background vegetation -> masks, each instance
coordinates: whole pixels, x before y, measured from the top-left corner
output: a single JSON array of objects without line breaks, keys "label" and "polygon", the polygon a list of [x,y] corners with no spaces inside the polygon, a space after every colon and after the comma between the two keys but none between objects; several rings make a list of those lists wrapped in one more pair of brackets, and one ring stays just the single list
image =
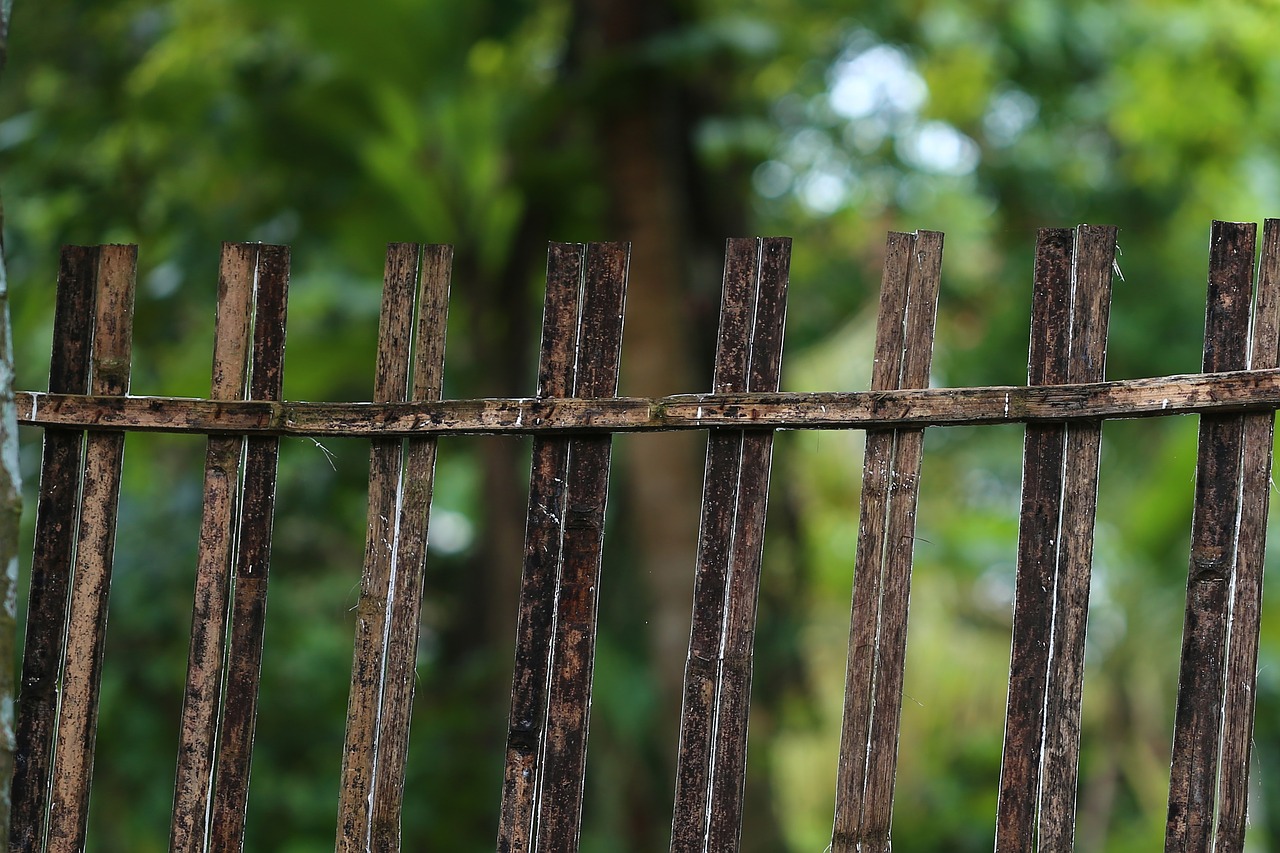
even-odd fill
[{"label": "background vegetation", "polygon": [[[44,388],[59,243],[141,243],[134,393],[207,394],[218,244],[225,239],[288,242],[295,248],[285,391],[288,399],[361,400],[370,397],[383,242],[396,239],[456,244],[446,396],[529,393],[546,240],[634,240],[622,393],[661,394],[707,388],[724,237],[778,232],[795,236],[785,390],[854,390],[866,387],[884,231],[929,228],[948,233],[934,382],[953,385],[1023,382],[1034,229],[1106,221],[1121,227],[1108,376],[1120,379],[1198,369],[1209,221],[1280,214],[1279,11],[1271,0],[1057,4],[1047,0],[910,0],[893,4],[768,0],[496,0],[351,3],[334,0],[50,0],[17,3],[0,106],[0,158],[19,388]],[[895,827],[896,850],[989,850],[993,830],[1011,617],[1021,429],[931,429],[924,468]],[[1079,849],[1156,849],[1162,838],[1195,451],[1194,418],[1106,425],[1088,652]],[[528,450],[521,440],[453,439],[441,444],[405,823],[406,850],[486,850],[495,834]],[[859,433],[788,433],[778,442],[761,613],[745,841],[749,850],[821,851],[829,838],[863,437]],[[665,848],[697,518],[701,436],[620,437],[608,535],[584,850],[652,850]],[[330,848],[365,515],[366,444],[284,442],[260,725],[248,825],[248,849],[299,852]],[[129,436],[89,846],[92,851],[165,850],[200,498],[201,440]],[[1260,670],[1251,850],[1280,848],[1280,614],[1267,605]],[[36,486],[40,436],[28,434],[21,454],[28,495]]]}]

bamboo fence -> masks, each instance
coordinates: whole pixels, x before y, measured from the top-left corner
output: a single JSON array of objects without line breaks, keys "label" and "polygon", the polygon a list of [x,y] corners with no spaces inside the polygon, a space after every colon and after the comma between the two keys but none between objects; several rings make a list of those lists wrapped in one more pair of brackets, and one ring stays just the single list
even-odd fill
[{"label": "bamboo fence", "polygon": [[616,396],[629,251],[624,244],[551,245],[536,394],[524,399],[442,400],[444,341],[452,251],[443,245],[393,244],[388,248],[373,399],[362,404],[281,401],[289,255],[284,246],[226,244],[221,259],[211,393],[206,400],[129,395],[135,247],[67,247],[60,262],[49,391],[16,393],[20,423],[44,428],[44,448],[17,730],[11,849],[23,853],[80,851],[85,845],[124,432],[132,430],[208,435],[203,508],[170,840],[174,853],[242,850],[264,637],[278,448],[281,436],[360,436],[370,441],[368,539],[358,601],[336,844],[338,851],[398,850],[437,438],[457,434],[532,434],[533,452],[497,850],[576,851],[581,817],[612,434],[697,428],[708,432],[700,539],[692,581],[693,621],[685,672],[671,851],[733,851],[740,843],[755,626],[774,430],[862,429],[866,439],[832,844],[835,853],[890,850],[916,510],[926,427],[1025,422],[1023,484],[1006,727],[995,823],[997,851],[1071,851],[1073,844],[1085,634],[1103,420],[1199,413],[1201,425],[1166,840],[1167,851],[1243,850],[1274,411],[1280,402],[1280,221],[1267,221],[1255,287],[1256,228],[1251,224],[1213,224],[1203,369],[1192,375],[1105,382],[1104,369],[1116,229],[1102,225],[1040,231],[1036,252],[1028,384],[1014,387],[928,388],[944,241],[939,233],[892,234],[888,237],[870,391],[800,394],[779,392],[790,240],[779,238],[728,241],[712,391],[649,399]]}]

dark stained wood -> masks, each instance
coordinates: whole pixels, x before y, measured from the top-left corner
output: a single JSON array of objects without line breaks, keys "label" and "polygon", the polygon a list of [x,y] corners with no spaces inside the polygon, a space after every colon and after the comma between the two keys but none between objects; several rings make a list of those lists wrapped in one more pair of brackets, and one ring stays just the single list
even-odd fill
[{"label": "dark stained wood", "polygon": [[1192,414],[1275,410],[1280,407],[1280,369],[1262,369],[1063,385],[909,389],[896,391],[753,394],[684,394],[658,398],[555,399],[521,398],[450,400],[431,403],[388,403],[236,402],[142,396],[123,398],[22,391],[14,393],[20,425],[41,427],[186,433],[361,437],[435,434],[587,434],[728,428],[808,429],[886,429],[898,427],[976,425],[1158,417]]},{"label": "dark stained wood", "polygon": [[[565,484],[568,477],[568,437],[539,436],[534,439],[515,649],[515,662],[497,847],[499,853],[525,853],[533,849],[536,801],[545,735],[547,688],[565,514]],[[547,281],[537,387],[539,398],[571,395],[574,385],[574,355],[578,347],[581,287],[585,247],[578,244],[551,244],[548,253]]]},{"label": "dark stained wood", "polygon": [[[278,437],[252,436],[247,439],[238,547],[232,580],[227,670],[215,768],[210,849],[235,853],[242,848],[258,697],[264,632],[278,452]],[[255,303],[255,315],[249,396],[258,400],[278,400],[281,395],[290,253],[286,247],[262,245],[259,249]]]},{"label": "dark stained wood", "polygon": [[[240,477],[245,439],[241,437],[211,436],[208,441],[204,482],[204,501],[197,562],[187,677],[184,695],[170,841],[171,853],[203,853],[206,843],[225,647],[226,624],[235,531],[240,500]],[[250,348],[254,275],[258,248],[252,244],[224,244],[220,268],[211,390],[211,400],[239,400],[246,396]]]},{"label": "dark stained wood", "polygon": [[[1273,413],[1251,413],[1244,416],[1242,500],[1231,613],[1218,796],[1218,820],[1215,850],[1221,853],[1238,853],[1243,850],[1247,821],[1248,781],[1253,730],[1266,530],[1269,502],[1274,423]],[[1258,369],[1275,368],[1280,362],[1280,220],[1266,220],[1253,321],[1251,368]]]},{"label": "dark stained wood", "polygon": [[[729,556],[742,455],[742,432],[712,429],[708,435],[698,549],[696,557],[690,641],[684,679],[671,845],[672,853],[699,853],[705,849],[721,639],[724,630],[725,600],[729,569]],[[713,387],[719,394],[747,391],[759,269],[757,240],[733,239],[727,241]]]},{"label": "dark stained wood", "polygon": [[[382,705],[379,717],[371,837],[371,848],[378,851],[400,850],[400,822],[414,688],[429,521],[437,443],[435,437],[414,438],[407,442],[396,543],[396,570],[392,580],[382,693]],[[442,391],[448,298],[453,249],[438,244],[422,247],[411,397],[415,400],[439,400]]]},{"label": "dark stained wood", "polygon": [[[45,431],[33,559],[16,730],[10,849],[16,853],[44,850],[45,817],[47,813],[59,671],[65,639],[64,630],[75,541],[76,511],[80,490],[83,435],[80,431],[51,428]],[[83,393],[89,390],[89,349],[94,309],[94,283],[99,251],[96,247],[63,247],[58,273],[49,390],[54,393]]]},{"label": "dark stained wood", "polygon": [[[852,596],[849,649],[847,658],[841,741],[839,753],[832,848],[835,853],[850,853],[859,847],[865,794],[870,730],[873,713],[875,650],[883,583],[883,565],[888,504],[895,438],[894,432],[877,430],[867,431]],[[901,381],[913,234],[890,233],[887,240],[871,380],[871,393],[896,389]]]},{"label": "dark stained wood", "polygon": [[[1053,621],[1053,637],[1045,704],[1043,763],[1039,809],[1038,850],[1068,853],[1073,850],[1085,646],[1101,439],[1101,424],[1076,421],[1067,425],[1066,455]],[[1068,380],[1075,382],[1095,382],[1103,380],[1116,238],[1114,226],[1084,226],[1076,228]]]},{"label": "dark stained wood", "polygon": [[[537,811],[537,851],[576,851],[580,828],[595,644],[596,620],[612,437],[608,436],[573,438],[570,445],[559,585],[557,592],[547,710],[545,746]],[[624,244],[591,244],[587,247],[574,394],[583,397],[602,397],[616,394],[629,247]]]},{"label": "dark stained wood", "polygon": [[[368,851],[370,843],[378,727],[383,689],[383,677],[393,563],[396,546],[403,444],[401,438],[378,438],[371,441],[366,544],[357,608],[353,659],[341,777],[336,851]],[[399,243],[388,246],[379,328],[374,390],[374,402],[405,401],[408,395],[414,308],[420,252],[417,244]]]},{"label": "dark stained wood", "polygon": [[[726,601],[717,705],[707,851],[735,851],[739,848],[746,774],[747,742],[755,633],[772,452],[773,432],[745,432],[743,436]],[[772,392],[779,388],[791,243],[786,237],[759,240],[759,269],[748,381],[748,391]]]},{"label": "dark stained wood", "polygon": [[[1070,851],[1073,841],[1085,637],[1102,419],[1198,413],[1202,422],[1166,849],[1241,851],[1244,836],[1274,411],[1280,404],[1280,224],[1268,221],[1250,358],[1246,350],[1254,228],[1216,222],[1212,240],[1204,368],[1196,375],[1103,382],[1114,228],[1041,232],[1028,388],[927,389],[942,235],[891,235],[871,392],[778,394],[788,240],[729,241],[720,345],[712,393],[645,399],[614,397],[627,252],[617,245],[553,246],[536,398],[441,401],[448,248],[393,246],[373,403],[281,402],[287,249],[237,245],[224,247],[212,388],[208,401],[127,396],[134,248],[66,249],[62,260],[49,393],[17,392],[21,422],[47,428],[19,717],[12,850],[82,850],[90,787],[124,431],[149,430],[207,433],[206,494],[171,835],[172,851],[241,849],[263,641],[278,436],[361,435],[371,440],[370,548],[362,580],[340,813],[338,849],[397,850],[437,436],[464,432],[535,435],[499,850],[576,850],[581,816],[612,432],[710,428],[690,649],[687,661],[672,849],[708,853],[739,848],[754,640],[773,429],[868,429],[833,850],[888,851],[923,430],[928,425],[1028,422],[1008,717],[997,816],[996,850]],[[248,390],[248,324],[256,312]]]},{"label": "dark stained wood", "polygon": [[[1228,612],[1234,568],[1242,470],[1243,419],[1241,415],[1202,416],[1196,480],[1187,599],[1175,724],[1165,851],[1199,851],[1211,849],[1223,703]],[[1211,238],[1203,370],[1207,372],[1242,369],[1246,366],[1255,228],[1252,224],[1215,222]]]},{"label": "dark stained wood", "polygon": [[[49,813],[48,846],[49,851],[79,851],[84,849],[97,722],[98,704],[124,442],[122,433],[94,433],[87,438],[67,627],[53,765],[53,782]],[[94,394],[123,395],[128,393],[136,264],[136,246],[101,246],[97,270],[90,385]]]},{"label": "dark stained wood", "polygon": [[[1045,695],[1052,629],[1054,587],[1059,548],[1059,526],[1063,485],[1065,425],[1028,425],[1024,443],[1022,502],[1015,587],[1013,631],[1007,709],[997,812],[995,848],[997,853],[1032,852],[1035,843],[1036,811],[1040,780]],[[1073,234],[1067,229],[1043,229],[1038,236],[1031,322],[1029,384],[1054,384],[1068,380]]]},{"label": "dark stained wood", "polygon": [[[886,525],[879,627],[875,647],[873,715],[869,742],[866,792],[861,823],[864,850],[889,850],[892,809],[906,653],[907,625],[918,491],[923,452],[924,431],[917,429],[896,430]],[[902,372],[899,387],[910,388],[928,387],[941,273],[943,234],[936,232],[918,232],[912,242]]]}]

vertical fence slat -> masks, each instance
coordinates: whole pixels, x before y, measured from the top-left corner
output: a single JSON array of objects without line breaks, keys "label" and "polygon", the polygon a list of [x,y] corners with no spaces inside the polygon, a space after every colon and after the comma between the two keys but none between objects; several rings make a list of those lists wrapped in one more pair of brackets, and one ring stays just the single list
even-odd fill
[{"label": "vertical fence slat", "polygon": [[[406,444],[399,523],[397,528],[395,570],[392,582],[375,775],[371,839],[374,850],[400,850],[400,824],[422,602],[429,518],[437,444],[436,438],[410,438]],[[422,248],[411,398],[416,401],[435,401],[441,398],[452,250],[449,246],[431,245]]]},{"label": "vertical fence slat", "polygon": [[[874,672],[883,578],[883,563],[895,435],[893,430],[868,430],[866,434],[852,597],[850,631],[838,767],[832,847],[834,853],[851,853],[862,841],[861,823],[865,798],[874,700]],[[912,234],[890,233],[887,239],[870,386],[872,391],[896,389],[901,379],[905,341],[905,327],[911,263],[915,241]]]},{"label": "vertical fence slat", "polygon": [[[1229,594],[1232,582],[1240,493],[1243,415],[1229,414],[1201,417],[1186,608],[1176,711],[1166,841],[1166,851],[1199,851],[1211,848],[1225,670]],[[1255,228],[1253,224],[1215,222],[1211,239],[1203,369],[1205,373],[1244,369],[1248,360],[1247,346]]]},{"label": "vertical fence slat", "polygon": [[[65,639],[64,633],[73,560],[84,435],[82,431],[49,428],[45,432],[17,722],[10,845],[14,853],[33,853],[44,848],[44,830],[48,802],[59,671]],[[58,275],[49,388],[51,393],[86,393],[89,389],[89,362],[94,310],[94,284],[99,248],[66,246],[62,251]]]},{"label": "vertical fence slat", "polygon": [[[1216,850],[1220,853],[1237,853],[1243,849],[1247,817],[1248,780],[1255,708],[1254,700],[1261,612],[1266,528],[1268,514],[1274,425],[1274,412],[1257,412],[1244,415],[1242,457],[1244,461],[1239,537],[1237,547],[1227,668]],[[1253,321],[1251,370],[1273,369],[1280,365],[1280,220],[1266,220]]]},{"label": "vertical fence slat", "polygon": [[[717,667],[724,624],[729,555],[742,453],[742,432],[738,430],[710,430],[704,472],[702,513],[696,562],[690,641],[684,680],[671,853],[691,853],[705,849],[718,675]],[[718,394],[747,391],[750,354],[750,337],[754,319],[759,271],[759,252],[756,239],[732,239],[727,242],[713,388]]]},{"label": "vertical fence slat", "polygon": [[[212,775],[225,648],[227,609],[237,513],[240,501],[240,474],[245,442],[243,437],[210,436],[207,443],[203,510],[198,551],[188,668],[183,704],[170,843],[171,853],[199,853],[205,849],[212,792]],[[255,244],[227,244],[223,245],[219,276],[211,391],[212,400],[241,400],[246,395],[250,348],[254,277],[258,250]]]},{"label": "vertical fence slat", "polygon": [[[1053,623],[1053,640],[1046,694],[1039,827],[1039,850],[1067,853],[1073,850],[1084,661],[1102,428],[1101,422],[1074,421],[1067,426],[1066,457]],[[1117,230],[1111,226],[1081,226],[1076,230],[1070,350],[1067,379],[1071,382],[1098,382],[1104,379],[1108,321]]]},{"label": "vertical fence slat", "polygon": [[[533,824],[544,740],[551,642],[565,515],[565,483],[568,476],[568,438],[536,436],[533,441],[529,498],[515,647],[515,662],[497,847],[499,853],[525,853],[533,848]],[[553,244],[549,247],[546,291],[537,392],[538,398],[570,397],[573,387],[580,311],[581,283],[585,247],[577,244]]]},{"label": "vertical fence slat", "polygon": [[[369,849],[376,758],[378,723],[382,695],[391,579],[393,568],[402,459],[403,442],[401,438],[376,438],[371,441],[366,544],[357,610],[353,659],[342,767],[342,778],[338,814],[337,851],[363,851]],[[399,243],[388,246],[379,330],[373,398],[375,402],[399,402],[407,399],[415,297],[420,251],[417,244]]]},{"label": "vertical fence slat", "polygon": [[[84,846],[92,772],[100,685],[124,441],[123,433],[90,432],[87,437],[74,570],[72,580],[54,759],[54,772],[49,821],[48,843],[50,851],[80,851]],[[92,356],[91,393],[120,397],[128,392],[137,247],[113,245],[101,247],[96,280],[96,298]]]},{"label": "vertical fence slat", "polygon": [[[897,429],[890,477],[879,626],[875,649],[873,716],[870,730],[866,792],[861,823],[865,850],[889,850],[889,845],[903,682],[905,674],[907,626],[915,528],[915,518],[924,439],[924,429]],[[902,370],[899,388],[924,388],[928,386],[933,347],[942,258],[943,234],[936,232],[916,233],[910,259]]]},{"label": "vertical fence slat", "polygon": [[[720,654],[720,684],[717,698],[707,851],[734,851],[739,847],[746,773],[746,759],[754,642],[773,441],[773,431],[747,431],[743,433],[725,612],[724,636]],[[754,324],[752,330],[748,392],[776,392],[779,388],[791,243],[787,238],[757,240],[760,259]]]},{"label": "vertical fence slat", "polygon": [[[210,849],[225,853],[235,853],[242,848],[260,679],[279,441],[277,437],[252,436],[246,440],[245,471],[239,527],[238,551],[233,575],[223,714],[216,761]],[[255,318],[249,393],[254,400],[278,400],[281,396],[290,254],[287,247],[263,245],[259,247],[255,304]]]},{"label": "vertical fence slat", "polygon": [[[995,850],[999,853],[1034,850],[1050,637],[1052,633],[1053,595],[1059,547],[1059,530],[1063,481],[1065,426],[1058,424],[1029,424],[1025,432],[1022,492],[1008,698],[998,800]],[[1068,229],[1045,229],[1039,232],[1033,296],[1028,377],[1030,386],[1065,383],[1068,369],[1073,235]]]},{"label": "vertical fence slat", "polygon": [[[556,616],[547,707],[546,735],[537,816],[537,850],[576,850],[580,826],[595,645],[597,608],[612,436],[573,438],[570,443],[560,577],[556,599]],[[587,249],[574,395],[582,398],[616,395],[629,248],[624,244],[590,244]]]}]

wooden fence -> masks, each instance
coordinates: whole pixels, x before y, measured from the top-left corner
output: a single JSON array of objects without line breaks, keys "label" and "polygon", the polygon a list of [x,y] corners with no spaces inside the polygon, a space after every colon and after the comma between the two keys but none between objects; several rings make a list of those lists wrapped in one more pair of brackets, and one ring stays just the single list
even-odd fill
[{"label": "wooden fence", "polygon": [[499,851],[575,851],[580,824],[612,433],[637,430],[708,429],[701,532],[693,579],[693,621],[685,673],[671,850],[735,851],[741,827],[755,624],[773,433],[779,427],[867,430],[833,839],[837,853],[889,850],[918,484],[926,426],[1027,422],[1005,743],[995,819],[997,851],[1069,851],[1073,845],[1084,649],[1102,420],[1200,412],[1200,444],[1167,828],[1167,850],[1242,851],[1274,412],[1280,403],[1280,221],[1267,221],[1254,300],[1255,226],[1214,223],[1202,374],[1106,383],[1103,371],[1116,230],[1093,225],[1039,232],[1027,387],[928,389],[942,253],[941,233],[889,235],[870,392],[779,394],[790,240],[729,240],[712,392],[650,399],[616,397],[629,248],[615,243],[550,247],[537,393],[528,399],[440,400],[451,249],[397,243],[388,248],[373,402],[350,404],[281,402],[288,254],[282,246],[227,244],[221,261],[211,395],[204,400],[128,396],[136,249],[130,246],[68,247],[60,263],[49,393],[18,392],[19,422],[44,427],[44,449],[17,730],[12,850],[61,852],[84,849],[124,430],[156,430],[208,434],[203,513],[171,832],[171,851],[241,850],[263,646],[278,441],[282,435],[365,435],[371,443],[367,542],[357,615],[337,832],[337,850],[397,850],[437,435],[462,433],[532,433],[534,444],[498,842]]}]

